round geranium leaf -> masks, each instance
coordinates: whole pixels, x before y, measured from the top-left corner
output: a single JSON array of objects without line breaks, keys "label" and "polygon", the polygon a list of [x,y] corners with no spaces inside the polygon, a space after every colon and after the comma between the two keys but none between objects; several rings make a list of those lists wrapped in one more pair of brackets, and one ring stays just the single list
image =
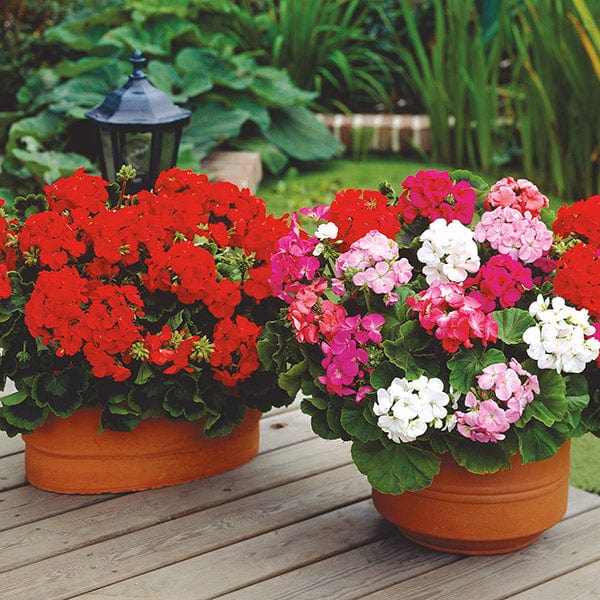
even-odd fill
[{"label": "round geranium leaf", "polygon": [[388,494],[400,494],[406,491],[415,491],[429,486],[440,467],[440,458],[433,453],[409,444],[391,444],[387,448],[376,442],[366,443],[355,441],[352,446],[352,457],[360,472],[367,476],[369,483],[380,492]]}]

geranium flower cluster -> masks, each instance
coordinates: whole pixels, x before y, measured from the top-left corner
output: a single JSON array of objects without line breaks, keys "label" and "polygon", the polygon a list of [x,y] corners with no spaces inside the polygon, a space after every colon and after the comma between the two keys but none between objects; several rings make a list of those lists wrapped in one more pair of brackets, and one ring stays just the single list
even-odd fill
[{"label": "geranium flower cluster", "polygon": [[451,402],[450,395],[444,391],[444,383],[438,378],[429,378],[421,376],[415,380],[410,381],[405,378],[394,378],[388,388],[381,388],[377,390],[377,399],[373,406],[373,413],[378,416],[377,425],[386,433],[388,438],[397,443],[405,443],[412,442],[427,432],[430,426],[436,429],[453,429],[454,422],[448,411],[448,406]]},{"label": "geranium flower cluster", "polygon": [[505,439],[505,433],[513,423],[517,422],[522,416],[526,406],[534,400],[534,394],[539,394],[540,390],[538,378],[525,370],[515,358],[511,358],[510,364],[496,363],[484,368],[477,378],[477,388],[467,392],[465,399],[466,411],[457,410],[454,414],[458,432],[474,441],[483,442],[496,442]]},{"label": "geranium flower cluster", "polygon": [[[392,305],[398,301],[398,295],[393,292],[395,288],[411,281],[412,267],[406,258],[399,258],[398,246],[395,241],[377,231],[369,231],[367,234],[352,244],[349,250],[338,257],[335,263],[335,272],[337,277],[349,280],[357,287],[369,287],[374,293],[383,295],[385,304]],[[346,291],[341,281],[334,283],[334,291],[342,297]]]},{"label": "geranium flower cluster", "polygon": [[473,296],[465,295],[465,290],[457,284],[439,281],[433,281],[429,288],[419,293],[417,297],[412,296],[406,299],[407,305],[417,312],[421,326],[429,333],[434,333],[435,337],[441,341],[443,349],[453,354],[462,346],[466,348],[473,348],[473,340],[478,339],[485,345],[489,342],[495,342],[497,338],[498,328],[491,314],[484,312],[482,303]]},{"label": "geranium flower cluster", "polygon": [[530,305],[529,312],[536,319],[536,324],[525,331],[522,338],[528,345],[527,354],[537,361],[539,367],[543,369],[554,369],[558,372],[581,373],[589,362],[597,358],[600,351],[600,341],[594,337],[596,330],[590,322],[587,309],[577,309],[566,304],[563,298],[556,296],[549,300],[539,295],[536,301]]},{"label": "geranium flower cluster", "polygon": [[424,265],[423,272],[429,284],[436,281],[462,283],[469,275],[479,271],[480,263],[477,246],[473,240],[473,232],[456,220],[449,222],[443,219],[436,219],[420,237],[422,244],[417,253],[417,257]]},{"label": "geranium flower cluster", "polygon": [[511,177],[506,177],[501,179],[491,186],[490,193],[486,196],[485,205],[487,210],[491,210],[495,207],[513,208],[524,214],[528,212],[535,217],[539,216],[542,209],[548,206],[549,202],[547,197],[539,191],[538,187],[528,180],[520,178],[516,180]]},{"label": "geranium flower cluster", "polygon": [[518,210],[508,207],[500,207],[483,214],[481,220],[476,226],[474,232],[474,239],[479,242],[488,242],[492,248],[501,254],[509,256],[526,264],[535,262],[547,254],[552,244],[552,233],[541,220],[528,212],[522,213]]},{"label": "geranium flower cluster", "polygon": [[564,205],[559,209],[557,218],[553,225],[553,231],[560,240],[558,247],[559,256],[554,283],[556,293],[579,308],[585,308],[596,320],[600,318],[600,269],[600,195],[595,195],[570,205]]},{"label": "geranium flower cluster", "polygon": [[476,195],[474,190],[468,182],[462,180],[454,182],[451,178],[449,173],[432,170],[422,170],[415,175],[408,176],[402,184],[404,191],[398,200],[401,208],[403,222],[410,224],[419,216],[427,219],[432,222],[439,218],[449,222],[457,220],[466,225],[470,224],[473,218]]},{"label": "geranium flower cluster", "polygon": [[[229,387],[250,376],[259,367],[256,343],[262,327],[250,319],[255,306],[271,295],[269,255],[287,228],[283,221],[267,215],[262,201],[228,183],[210,183],[205,175],[174,169],[160,174],[154,191],[142,191],[134,197],[122,197],[113,205],[108,192],[108,183],[79,169],[74,175],[45,187],[47,210],[30,215],[20,227],[0,219],[5,232],[12,229],[12,246],[18,245],[23,275],[33,288],[24,305],[24,319],[30,335],[54,351],[57,357],[73,357],[82,352],[94,376],[120,382],[134,376],[141,361],[170,374],[210,369],[211,376]],[[14,290],[5,282],[0,298],[9,298]]]}]

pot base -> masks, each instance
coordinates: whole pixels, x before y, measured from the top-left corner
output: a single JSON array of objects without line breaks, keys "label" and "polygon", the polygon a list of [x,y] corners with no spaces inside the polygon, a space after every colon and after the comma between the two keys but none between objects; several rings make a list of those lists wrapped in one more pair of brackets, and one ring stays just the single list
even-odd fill
[{"label": "pot base", "polygon": [[441,469],[429,488],[416,492],[408,492],[395,496],[372,490],[373,503],[382,516],[395,525],[405,537],[420,545],[445,552],[475,555],[509,553],[530,545],[545,531],[560,521],[566,512],[568,496],[570,445],[568,441],[553,458],[542,461],[521,465],[519,456],[513,457],[511,470],[490,474],[478,475],[469,472],[455,463],[448,454],[443,456]]},{"label": "pot base", "polygon": [[260,411],[248,409],[242,423],[226,436],[210,438],[204,436],[201,422],[178,421],[166,419],[145,419],[132,432],[98,431],[100,409],[80,409],[67,419],[50,416],[44,425],[30,434],[24,435],[26,480],[34,487],[53,492],[76,494],[118,493],[171,486],[214,475],[237,467],[251,460],[258,453]]}]

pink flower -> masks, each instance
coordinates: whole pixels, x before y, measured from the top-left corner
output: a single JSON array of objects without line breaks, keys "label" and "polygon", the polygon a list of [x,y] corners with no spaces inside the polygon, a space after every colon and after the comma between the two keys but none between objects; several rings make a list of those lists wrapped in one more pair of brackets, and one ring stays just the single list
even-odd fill
[{"label": "pink flower", "polygon": [[511,177],[505,177],[494,184],[485,201],[486,210],[489,210],[494,207],[509,207],[517,210],[522,213],[528,212],[533,216],[538,216],[542,208],[548,206],[549,202],[547,197],[543,195],[535,185],[526,179],[521,179],[515,180]]},{"label": "pink flower", "polygon": [[480,339],[485,346],[488,341],[497,341],[498,327],[492,316],[484,312],[481,307],[481,303],[474,298],[465,296],[464,290],[459,284],[434,281],[427,290],[420,293],[418,297],[408,297],[406,302],[418,315],[421,326],[442,342],[442,346],[446,351],[454,353],[462,346],[469,348],[473,346],[472,339]]},{"label": "pink flower", "polygon": [[508,255],[515,260],[519,260],[525,263],[532,263],[542,257],[546,256],[552,244],[552,233],[541,220],[532,216],[530,212],[521,213],[517,210],[509,207],[504,208],[500,207],[483,214],[479,223],[475,226],[474,235],[475,241],[480,242],[488,241],[493,249],[502,254]]},{"label": "pink flower", "polygon": [[492,312],[496,307],[497,301],[503,309],[515,306],[525,291],[533,288],[533,283],[531,270],[509,256],[500,254],[492,256],[488,262],[482,266],[475,276],[466,280],[464,284],[465,288],[476,288],[468,295],[480,301],[485,312]]}]

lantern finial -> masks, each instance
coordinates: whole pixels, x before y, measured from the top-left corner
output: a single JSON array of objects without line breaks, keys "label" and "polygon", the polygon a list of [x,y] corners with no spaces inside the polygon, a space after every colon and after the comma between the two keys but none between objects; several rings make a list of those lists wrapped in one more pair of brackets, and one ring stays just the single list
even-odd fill
[{"label": "lantern finial", "polygon": [[148,77],[142,69],[146,66],[147,60],[139,49],[136,49],[133,54],[128,60],[133,66],[133,71],[128,78],[133,79],[144,79]]}]

